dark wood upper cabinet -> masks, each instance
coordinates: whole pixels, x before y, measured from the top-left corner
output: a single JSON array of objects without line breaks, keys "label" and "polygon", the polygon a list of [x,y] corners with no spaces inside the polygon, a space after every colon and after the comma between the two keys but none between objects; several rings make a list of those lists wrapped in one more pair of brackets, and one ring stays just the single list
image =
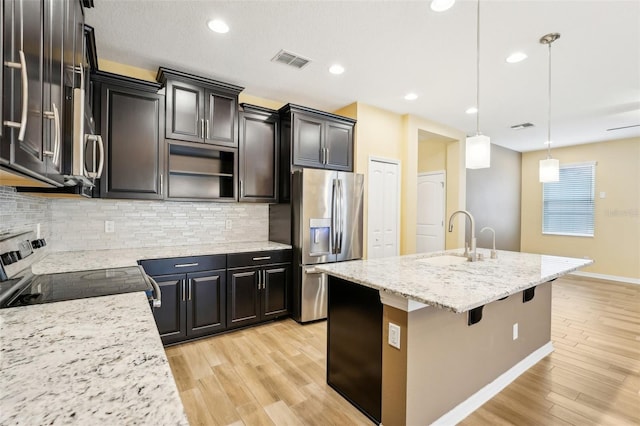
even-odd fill
[{"label": "dark wood upper cabinet", "polygon": [[325,130],[326,164],[326,168],[336,170],[353,171],[353,124],[350,123],[338,122],[331,120],[327,120]]},{"label": "dark wood upper cabinet", "polygon": [[242,104],[240,116],[239,159],[239,200],[245,202],[277,202],[278,177],[278,168],[279,122],[277,111],[246,104]]},{"label": "dark wood upper cabinet", "polygon": [[238,147],[238,95],[244,89],[241,87],[161,67],[158,71],[157,78],[166,88],[166,125],[165,134],[166,138],[185,141],[206,143],[234,147]]},{"label": "dark wood upper cabinet", "polygon": [[[283,134],[281,138],[281,150],[290,156],[288,162],[293,166],[319,168],[344,171],[353,171],[353,130],[356,120],[297,105],[289,104],[278,110],[283,122]],[[283,165],[286,159],[282,156]],[[285,135],[285,131],[291,133]]]},{"label": "dark wood upper cabinet", "polygon": [[290,180],[292,168],[299,167],[318,168],[353,172],[354,132],[355,120],[345,117],[293,104],[287,104],[278,111],[281,125],[279,154],[279,202],[288,202],[290,197]]},{"label": "dark wood upper cabinet", "polygon": [[105,144],[106,162],[100,186],[102,198],[163,199],[165,153],[164,140],[161,136],[161,132],[164,127],[164,95],[158,94],[159,84],[98,72],[93,78],[95,85],[100,87],[100,112],[99,129]]}]

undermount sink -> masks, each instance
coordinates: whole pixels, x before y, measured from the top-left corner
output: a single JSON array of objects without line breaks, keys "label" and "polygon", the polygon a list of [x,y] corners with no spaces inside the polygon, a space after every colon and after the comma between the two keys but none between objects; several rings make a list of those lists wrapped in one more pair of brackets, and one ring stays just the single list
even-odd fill
[{"label": "undermount sink", "polygon": [[417,261],[422,263],[426,263],[432,265],[447,266],[465,263],[469,261],[467,258],[462,256],[448,255],[441,255],[419,259]]}]

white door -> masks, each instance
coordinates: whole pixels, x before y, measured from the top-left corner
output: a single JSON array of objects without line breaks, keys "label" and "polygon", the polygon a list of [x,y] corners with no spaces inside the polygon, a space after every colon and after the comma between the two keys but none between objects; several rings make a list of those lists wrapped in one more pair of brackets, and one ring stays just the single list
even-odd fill
[{"label": "white door", "polygon": [[444,250],[445,246],[445,172],[435,172],[431,173],[419,174],[418,179],[417,212],[417,234],[416,249],[417,253],[429,252],[433,251]]},{"label": "white door", "polygon": [[399,188],[400,178],[399,163],[388,160],[369,159],[368,211],[368,258],[371,259],[399,255]]}]

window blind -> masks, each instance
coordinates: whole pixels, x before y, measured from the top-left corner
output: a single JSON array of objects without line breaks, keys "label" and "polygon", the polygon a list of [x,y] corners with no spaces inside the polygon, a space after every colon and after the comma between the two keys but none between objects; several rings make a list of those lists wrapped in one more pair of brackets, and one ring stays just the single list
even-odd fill
[{"label": "window blind", "polygon": [[577,236],[594,236],[594,207],[595,177],[595,162],[590,163],[571,164],[559,166],[559,182],[543,183],[543,234],[553,234]]}]

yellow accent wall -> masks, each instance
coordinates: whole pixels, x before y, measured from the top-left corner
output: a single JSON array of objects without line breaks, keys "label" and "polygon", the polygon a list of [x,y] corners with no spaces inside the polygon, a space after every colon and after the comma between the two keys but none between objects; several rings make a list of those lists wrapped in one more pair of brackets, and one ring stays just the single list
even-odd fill
[{"label": "yellow accent wall", "polygon": [[[364,203],[363,226],[364,230],[363,251],[364,258],[367,258],[368,235],[368,190],[369,186],[368,177],[368,161],[371,156],[375,157],[400,161],[400,171],[404,166],[402,147],[403,143],[403,121],[402,116],[391,112],[361,103],[354,103],[334,112],[337,114],[356,119],[357,123],[354,138],[354,172],[363,174],[365,187],[363,203]],[[403,209],[400,205],[400,216],[402,220]],[[402,242],[403,236],[399,235]]]},{"label": "yellow accent wall", "polygon": [[443,140],[440,138],[433,138],[428,136],[428,135],[423,138],[421,133],[419,141],[418,156],[418,173],[425,173],[446,170],[446,161],[447,145],[448,141]]},{"label": "yellow accent wall", "polygon": [[[632,138],[553,149],[552,156],[560,160],[560,164],[596,161],[595,180],[595,225],[594,237],[579,237],[548,235],[542,235],[542,185],[538,180],[538,163],[547,156],[545,151],[522,153],[522,194],[521,251],[573,257],[588,257],[595,260],[594,264],[583,269],[584,272],[636,279],[640,279],[640,138]],[[605,198],[600,198],[600,192],[605,192]]]},{"label": "yellow accent wall", "polygon": [[121,63],[115,62],[100,58],[98,67],[102,71],[128,76],[134,78],[155,82],[156,78],[157,70],[148,70]]},{"label": "yellow accent wall", "polygon": [[[405,115],[405,137],[404,154],[406,160],[403,164],[402,217],[402,254],[416,253],[417,205],[417,183],[419,148],[419,141],[424,138],[424,132],[439,136],[450,141],[446,145],[446,174],[447,178],[446,197],[446,217],[448,218],[454,211],[465,208],[466,202],[466,171],[464,161],[466,136],[463,132],[417,116]],[[445,232],[445,248],[450,249],[464,246],[464,218],[460,217],[457,225],[451,233]]]}]

